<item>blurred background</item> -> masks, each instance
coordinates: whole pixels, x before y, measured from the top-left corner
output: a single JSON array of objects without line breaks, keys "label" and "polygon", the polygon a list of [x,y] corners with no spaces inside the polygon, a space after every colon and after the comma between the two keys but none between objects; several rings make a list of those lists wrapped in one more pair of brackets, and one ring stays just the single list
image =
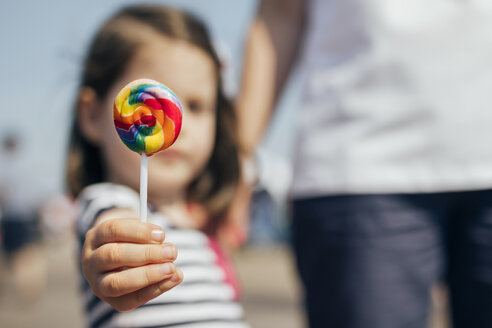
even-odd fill
[{"label": "blurred background", "polygon": [[[0,124],[0,175],[0,203],[3,208],[8,201],[33,228],[38,226],[41,232],[20,229],[17,233],[29,239],[34,235],[34,243],[28,244],[12,257],[2,253],[0,260],[0,309],[1,327],[83,327],[82,307],[78,292],[78,264],[75,255],[76,242],[72,233],[74,214],[71,201],[63,195],[64,163],[72,103],[84,52],[91,37],[100,24],[119,7],[136,1],[109,0],[63,1],[56,0],[32,1],[2,1],[0,13],[0,38],[4,49],[0,54],[0,83],[3,102]],[[285,201],[291,171],[290,162],[293,128],[292,119],[298,98],[296,74],[293,75],[266,137],[257,153],[260,179],[251,207],[252,213],[251,239],[233,258],[243,285],[243,302],[248,320],[253,327],[304,327],[304,320],[298,283],[288,245],[288,218]],[[245,33],[257,5],[255,0],[174,0],[149,2],[184,7],[207,21],[225,65],[226,89],[232,97],[237,90]],[[445,295],[443,290],[436,290],[433,327],[446,327]],[[1,236],[2,240],[10,236]]]}]

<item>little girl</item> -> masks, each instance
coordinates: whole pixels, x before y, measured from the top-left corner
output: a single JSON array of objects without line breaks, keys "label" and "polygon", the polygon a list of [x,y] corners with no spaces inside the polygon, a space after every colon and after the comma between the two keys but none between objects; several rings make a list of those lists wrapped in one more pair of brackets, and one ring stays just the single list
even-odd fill
[{"label": "little girl", "polygon": [[[237,303],[237,286],[226,259],[211,235],[217,230],[234,196],[239,177],[239,167],[235,136],[235,118],[232,107],[221,89],[220,64],[203,23],[181,11],[154,6],[132,6],[121,10],[101,27],[88,51],[78,95],[67,164],[67,176],[70,190],[79,200],[78,234],[81,242],[81,269],[85,277],[83,288],[88,324],[92,327],[244,327],[242,307]],[[113,125],[112,104],[117,92],[130,81],[138,78],[150,78],[164,83],[174,91],[183,105],[183,126],[180,136],[172,147],[151,157],[149,164],[149,223],[138,222],[139,155],[128,150],[119,139]]]}]

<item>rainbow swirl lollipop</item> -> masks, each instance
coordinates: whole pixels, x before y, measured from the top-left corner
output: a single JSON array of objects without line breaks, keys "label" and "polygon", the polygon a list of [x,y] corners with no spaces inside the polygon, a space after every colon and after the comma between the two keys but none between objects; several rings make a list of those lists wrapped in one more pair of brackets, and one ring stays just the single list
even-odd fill
[{"label": "rainbow swirl lollipop", "polygon": [[180,133],[182,120],[182,107],[179,100],[171,90],[162,84],[153,80],[147,79],[140,79],[129,83],[120,91],[115,100],[114,105],[114,122],[116,130],[121,139],[128,148],[140,154],[144,153],[148,156],[165,149],[174,143]]}]

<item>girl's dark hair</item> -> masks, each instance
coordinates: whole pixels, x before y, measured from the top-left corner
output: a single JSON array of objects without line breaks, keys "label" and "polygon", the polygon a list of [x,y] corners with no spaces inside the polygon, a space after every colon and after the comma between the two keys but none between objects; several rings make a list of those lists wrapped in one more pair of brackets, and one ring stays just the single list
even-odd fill
[{"label": "girl's dark hair", "polygon": [[[206,209],[211,218],[221,218],[230,204],[235,193],[239,176],[236,130],[236,119],[232,105],[223,92],[220,74],[220,62],[209,38],[207,29],[201,21],[189,14],[179,10],[159,6],[137,5],[123,8],[107,21],[95,36],[88,50],[81,78],[80,87],[91,87],[100,99],[104,99],[110,88],[121,75],[141,44],[139,40],[139,27],[146,26],[160,34],[168,37],[186,41],[200,48],[210,55],[214,63],[218,82],[216,106],[217,119],[215,145],[210,159],[204,170],[191,184],[188,189],[188,201],[200,203]],[[85,187],[105,180],[103,160],[99,147],[88,141],[82,134],[78,124],[77,113],[72,125],[66,168],[67,183],[70,193],[75,196]]]}]

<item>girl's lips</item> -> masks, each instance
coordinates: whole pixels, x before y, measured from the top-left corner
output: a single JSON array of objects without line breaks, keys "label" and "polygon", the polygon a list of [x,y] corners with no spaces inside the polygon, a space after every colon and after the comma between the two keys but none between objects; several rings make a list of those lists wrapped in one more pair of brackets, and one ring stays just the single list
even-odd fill
[{"label": "girl's lips", "polygon": [[164,160],[173,160],[181,158],[184,156],[183,153],[177,150],[171,149],[166,149],[156,154],[156,158]]}]

